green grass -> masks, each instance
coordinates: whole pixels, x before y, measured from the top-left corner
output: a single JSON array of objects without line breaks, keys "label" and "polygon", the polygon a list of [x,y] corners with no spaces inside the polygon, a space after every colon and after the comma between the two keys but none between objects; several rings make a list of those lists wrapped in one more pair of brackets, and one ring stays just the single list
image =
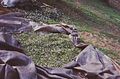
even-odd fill
[{"label": "green grass", "polygon": [[[114,24],[119,26],[120,24],[120,13],[116,10],[108,6],[108,5],[103,2],[99,0],[85,0],[83,3],[81,0],[81,3],[78,9],[81,11],[88,17],[93,21],[96,22],[101,22],[99,23],[104,22],[102,23],[106,22],[104,23],[109,22],[110,22]],[[76,5],[74,0],[73,0],[62,0],[73,6],[74,8]]]},{"label": "green grass", "polygon": [[22,42],[21,43],[24,49],[26,50],[27,54],[28,55],[32,58],[35,63],[42,66],[53,67],[59,67],[65,64],[66,62],[66,64],[71,61],[72,61],[73,58],[78,54],[80,50],[79,50],[73,46],[68,38],[68,36],[59,34],[43,34],[45,35],[33,33],[28,34],[22,33],[24,34],[16,35],[16,37],[20,37],[17,39]]},{"label": "green grass", "polygon": [[88,1],[86,5],[82,5],[83,8],[86,9],[91,12],[103,21],[104,21],[107,22],[105,21],[110,22],[118,26],[120,25],[120,13],[114,9],[110,7],[109,7],[104,3],[99,0],[90,0],[92,1]]},{"label": "green grass", "polygon": [[115,52],[111,50],[108,50],[103,48],[99,48],[99,50],[100,50],[109,57],[114,60],[119,64],[120,64],[120,57],[119,54],[118,56],[119,52]]},{"label": "green grass", "polygon": [[[114,30],[115,29],[119,29],[118,28],[120,29],[120,14],[118,11],[110,7],[105,3],[99,0],[87,0],[81,1],[79,8],[74,7],[76,6],[76,5],[74,0],[62,0],[64,1],[70,5],[71,5],[71,7],[75,8],[80,11],[82,12],[82,14],[86,17],[82,17],[87,20],[80,20],[88,25],[87,26],[86,28],[90,27],[99,29],[103,32],[113,33],[115,30]],[[113,27],[112,29],[113,25],[114,27],[115,28],[113,29]]]}]

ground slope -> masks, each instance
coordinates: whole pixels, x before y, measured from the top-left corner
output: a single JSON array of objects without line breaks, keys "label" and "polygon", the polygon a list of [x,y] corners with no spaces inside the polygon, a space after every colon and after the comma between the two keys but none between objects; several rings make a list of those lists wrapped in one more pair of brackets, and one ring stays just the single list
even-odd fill
[{"label": "ground slope", "polygon": [[[74,0],[44,0],[40,2],[39,0],[37,1],[38,0],[32,2],[32,9],[31,7],[30,9],[31,5],[26,6],[13,9],[11,10],[17,11],[24,12],[26,16],[25,17],[35,21],[38,22],[43,21],[41,22],[50,23],[57,23],[62,22],[70,24],[74,24],[78,30],[82,40],[84,40],[86,43],[95,45],[97,47],[101,50],[106,54],[115,60],[119,63],[120,59],[120,14],[116,9],[109,7],[106,3],[101,0],[80,0],[80,2],[78,3],[74,2]],[[45,66],[61,66],[66,63],[67,63],[73,59],[78,53],[78,49],[73,48],[67,36],[66,35],[56,34],[41,35],[33,33],[26,33],[28,34],[22,33],[24,34],[16,35],[22,43],[23,44],[23,48],[25,48],[28,53],[28,55],[30,55],[37,64]],[[41,8],[43,2],[44,2],[54,7],[51,8]]]}]

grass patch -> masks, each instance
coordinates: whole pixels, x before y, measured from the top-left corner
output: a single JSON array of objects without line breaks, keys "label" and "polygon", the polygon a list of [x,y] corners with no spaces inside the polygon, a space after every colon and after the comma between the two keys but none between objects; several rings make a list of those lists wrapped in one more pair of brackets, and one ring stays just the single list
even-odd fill
[{"label": "grass patch", "polygon": [[17,39],[22,43],[23,48],[26,50],[27,54],[28,55],[32,58],[35,63],[42,66],[53,67],[60,67],[66,63],[66,64],[71,61],[72,61],[72,57],[73,58],[80,52],[77,52],[81,50],[79,50],[73,46],[68,38],[68,36],[59,34],[45,34],[41,35],[41,34],[32,33],[28,34],[25,33],[18,35],[15,36],[20,38]]},{"label": "grass patch", "polygon": [[120,65],[120,61],[118,60],[120,60],[120,56],[117,54],[120,52],[117,52],[109,50],[103,48],[99,48],[99,51],[100,49],[103,53],[104,51],[104,55],[105,54],[109,57],[114,60]]}]

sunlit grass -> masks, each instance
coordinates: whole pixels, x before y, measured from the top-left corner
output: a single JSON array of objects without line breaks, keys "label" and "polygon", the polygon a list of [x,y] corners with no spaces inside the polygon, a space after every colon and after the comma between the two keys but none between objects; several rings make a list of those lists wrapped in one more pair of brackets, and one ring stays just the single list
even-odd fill
[{"label": "sunlit grass", "polygon": [[53,67],[59,67],[65,64],[66,62],[66,64],[71,61],[72,61],[73,58],[78,54],[80,50],[79,50],[73,46],[68,37],[69,36],[58,34],[45,34],[43,35],[34,33],[26,34],[25,33],[15,36],[20,38],[17,39],[22,42],[21,43],[23,47],[26,51],[27,55],[28,55],[33,59],[35,63],[42,66]]}]

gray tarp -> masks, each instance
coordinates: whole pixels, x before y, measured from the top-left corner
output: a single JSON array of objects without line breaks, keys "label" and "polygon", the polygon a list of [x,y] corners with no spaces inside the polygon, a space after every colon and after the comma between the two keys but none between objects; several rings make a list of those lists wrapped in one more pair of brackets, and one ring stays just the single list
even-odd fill
[{"label": "gray tarp", "polygon": [[[93,46],[92,45],[88,45],[81,41],[78,36],[77,30],[69,25],[63,24],[56,24],[52,25],[42,24],[38,24],[36,23],[23,18],[21,18],[21,14],[17,13],[10,13],[8,14],[0,15],[0,79],[120,79],[120,66],[111,59],[105,55],[103,53]],[[35,65],[31,58],[25,55],[24,51],[21,48],[20,44],[12,35],[12,33],[29,32],[31,32],[29,31],[40,32],[60,33],[61,33],[69,35],[70,39],[74,46],[82,50],[78,56],[71,62],[65,65],[64,67],[60,68],[51,68],[43,67]]]}]

